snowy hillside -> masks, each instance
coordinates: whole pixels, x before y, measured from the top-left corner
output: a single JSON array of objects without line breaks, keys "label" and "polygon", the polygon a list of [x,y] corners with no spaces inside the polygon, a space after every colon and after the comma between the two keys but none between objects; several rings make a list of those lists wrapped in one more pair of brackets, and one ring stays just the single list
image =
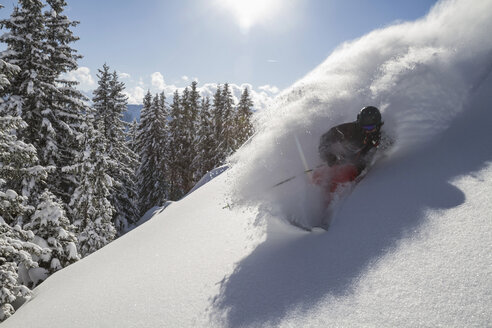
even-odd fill
[{"label": "snowy hillside", "polygon": [[[440,2],[424,19],[385,28],[343,45],[303,79],[281,94],[275,105],[258,116],[258,134],[231,159],[231,168],[158,214],[136,229],[81,261],[53,275],[36,289],[33,299],[18,310],[2,327],[443,327],[492,327],[492,153],[492,38],[492,0],[474,1],[453,1]],[[304,168],[294,139],[297,135],[309,166],[318,165],[317,146],[320,135],[335,123],[354,120],[359,109],[369,103],[383,109],[384,129],[397,140],[391,153],[379,162],[343,203],[329,232],[305,232],[287,223],[288,216],[312,225],[321,217],[320,193],[301,173]],[[293,175],[299,176],[281,187],[271,188],[275,183]]]}]

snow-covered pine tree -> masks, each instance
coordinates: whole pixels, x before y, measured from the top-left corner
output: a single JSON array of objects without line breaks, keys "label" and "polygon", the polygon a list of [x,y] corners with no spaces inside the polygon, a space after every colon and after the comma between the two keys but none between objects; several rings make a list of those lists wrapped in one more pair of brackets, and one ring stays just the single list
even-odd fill
[{"label": "snow-covered pine tree", "polygon": [[79,22],[70,20],[62,13],[67,4],[64,0],[45,0],[51,8],[44,13],[46,29],[46,35],[52,78],[56,88],[49,97],[50,106],[53,112],[55,120],[52,124],[56,134],[57,151],[56,157],[47,161],[53,161],[56,166],[55,174],[49,182],[49,189],[64,201],[65,205],[69,203],[70,196],[73,192],[75,178],[62,172],[63,167],[74,164],[74,159],[81,150],[81,146],[77,141],[81,132],[81,127],[83,120],[83,115],[88,111],[84,102],[88,99],[81,92],[76,89],[77,82],[61,78],[61,74],[78,69],[77,60],[81,58],[75,49],[71,48],[70,44],[80,39],[73,35],[72,28],[77,26]]},{"label": "snow-covered pine tree", "polygon": [[223,162],[225,158],[223,151],[224,133],[224,124],[225,126],[224,117],[224,104],[222,90],[219,84],[213,98],[212,119],[214,130],[215,149],[213,150],[214,156],[215,154],[213,161],[216,165]]},{"label": "snow-covered pine tree", "polygon": [[[15,65],[19,68],[19,72],[12,78],[11,82],[2,95],[5,100],[3,107],[5,113],[21,116],[29,123],[41,120],[42,116],[41,111],[46,100],[40,97],[43,97],[47,88],[46,81],[48,80],[47,61],[46,55],[47,51],[44,39],[44,21],[42,13],[43,4],[37,0],[19,0],[19,6],[14,7],[13,11],[9,19],[4,19],[0,21],[0,25],[9,31],[0,36],[0,41],[7,45],[7,49],[0,54],[0,58],[6,62]],[[38,105],[35,100],[42,100]]]},{"label": "snow-covered pine tree", "polygon": [[191,164],[192,166],[193,147],[190,128],[191,125],[189,121],[191,117],[190,91],[187,86],[183,91],[180,102],[181,114],[177,119],[178,124],[181,137],[179,145],[179,153],[177,159],[178,163],[177,167],[178,171],[177,172],[180,178],[181,186],[184,195],[189,190],[189,186],[192,182],[192,172],[190,175]]},{"label": "snow-covered pine tree", "polygon": [[168,112],[165,103],[165,97],[164,93],[157,95],[153,99],[149,91],[144,98],[139,129],[137,144],[141,161],[138,171],[139,191],[139,202],[141,215],[154,206],[161,205],[167,200],[168,196],[167,161],[166,157],[167,149],[168,129],[167,122]]},{"label": "snow-covered pine tree", "polygon": [[19,266],[21,266],[26,270],[37,268],[38,264],[33,260],[32,255],[40,257],[47,251],[32,242],[34,235],[31,231],[25,231],[18,225],[12,227],[5,223],[2,217],[3,213],[8,212],[10,206],[17,201],[12,193],[0,191],[0,323],[12,315],[15,311],[13,304],[19,301],[23,301],[30,298],[31,294],[31,290],[26,286],[22,284],[22,277],[19,276]]},{"label": "snow-covered pine tree", "polygon": [[106,140],[100,131],[102,127],[98,129],[94,129],[94,123],[102,125],[102,120],[94,121],[91,112],[87,117],[87,122],[83,139],[84,151],[80,153],[75,164],[69,167],[65,167],[64,171],[70,172],[78,177],[78,186],[74,191],[71,200],[70,206],[72,210],[71,216],[75,219],[74,223],[78,236],[79,252],[84,257],[99,249],[114,240],[116,234],[116,230],[112,221],[114,208],[109,199],[111,193],[114,180],[108,173],[113,171],[117,165],[110,157],[107,151]]},{"label": "snow-covered pine tree", "polygon": [[114,153],[114,159],[118,166],[113,176],[116,182],[114,186],[116,191],[113,203],[115,207],[116,214],[114,221],[118,234],[123,234],[127,232],[131,225],[137,222],[140,217],[137,201],[137,184],[136,171],[138,168],[138,156],[129,148],[129,135],[128,137],[129,124],[123,120],[123,115],[127,108],[127,97],[123,92],[125,87],[123,82],[118,81],[118,75],[114,70],[110,83],[111,97],[114,101],[115,126],[113,126],[114,133],[113,135],[114,139],[110,139],[114,144],[110,156]]},{"label": "snow-covered pine tree", "polygon": [[196,172],[198,168],[197,150],[198,138],[197,132],[199,123],[198,119],[199,115],[200,99],[201,98],[197,87],[197,82],[193,81],[190,87],[189,93],[184,93],[182,98],[184,114],[183,112],[184,123],[183,121],[186,144],[186,150],[183,154],[183,163],[184,167],[183,174],[183,187],[187,193],[192,187],[193,187],[200,177],[197,176]]},{"label": "snow-covered pine tree", "polygon": [[[17,132],[26,126],[21,117],[0,116],[0,182],[2,186],[4,212],[2,214],[3,220],[12,226],[17,225],[21,226],[25,229],[34,232],[35,236],[33,242],[52,251],[54,256],[59,259],[50,263],[51,256],[46,255],[38,260],[44,263],[45,270],[39,267],[34,275],[28,267],[23,269],[28,272],[23,280],[24,284],[37,284],[40,280],[44,280],[50,273],[65,266],[78,259],[74,242],[75,238],[69,227],[68,219],[64,215],[56,217],[57,211],[39,212],[45,206],[57,206],[63,214],[62,203],[49,192],[50,198],[48,204],[44,197],[32,199],[31,190],[32,186],[40,186],[45,184],[49,170],[45,167],[35,164],[38,162],[34,147],[17,139]],[[65,261],[63,254],[58,254],[58,241],[64,242],[68,240],[73,243],[69,245],[63,245],[66,249],[69,260]],[[38,204],[38,211],[34,210],[35,205],[28,204]],[[20,191],[23,196],[19,196],[15,190]],[[38,261],[37,257],[32,260]],[[51,270],[49,264],[53,265]],[[70,255],[75,252],[75,256]]]},{"label": "snow-covered pine tree", "polygon": [[196,173],[197,176],[201,177],[214,168],[216,164],[214,160],[215,154],[214,152],[216,147],[214,136],[214,129],[210,106],[210,97],[202,98],[200,109],[199,120],[200,122],[198,132],[197,157],[198,167]]},{"label": "snow-covered pine tree", "polygon": [[57,154],[56,132],[52,125],[55,119],[49,100],[56,87],[52,78],[53,74],[49,61],[48,50],[46,39],[45,21],[42,13],[43,3],[38,0],[19,0],[19,7],[15,7],[10,19],[2,20],[1,24],[10,31],[0,36],[0,41],[6,43],[7,48],[1,55],[2,59],[12,64],[19,66],[20,72],[14,76],[7,90],[6,99],[3,105],[4,111],[9,114],[21,116],[28,125],[20,134],[20,139],[34,145],[38,153],[39,158],[42,165],[54,165],[53,159]]},{"label": "snow-covered pine tree", "polygon": [[131,124],[129,130],[129,146],[132,151],[136,154],[138,155],[139,152],[137,146],[137,137],[139,128],[139,124],[136,119],[134,119]]},{"label": "snow-covered pine tree", "polygon": [[77,60],[82,58],[75,49],[71,48],[70,44],[80,39],[75,36],[71,30],[72,27],[76,27],[79,23],[78,21],[71,21],[67,16],[63,14],[64,9],[67,5],[66,0],[45,0],[50,7],[51,8],[44,13],[46,29],[46,34],[49,56],[54,75],[51,77],[54,79],[58,79],[60,74],[75,70],[78,68]]},{"label": "snow-covered pine tree", "polygon": [[129,227],[138,220],[138,210],[136,200],[136,179],[135,174],[138,163],[136,154],[129,148],[127,134],[127,124],[122,120],[123,114],[127,108],[127,97],[123,94],[124,88],[124,84],[118,81],[118,77],[116,72],[110,73],[108,65],[104,64],[98,75],[98,87],[94,92],[93,100],[96,120],[100,121],[101,132],[107,143],[107,151],[110,157],[117,165],[109,174],[114,179],[113,192],[110,199],[115,209],[113,219],[116,228],[119,234],[125,233]]},{"label": "snow-covered pine tree", "polygon": [[44,4],[38,0],[19,0],[19,6],[15,8],[10,18],[0,22],[10,31],[0,37],[0,40],[7,44],[7,49],[0,55],[4,60],[17,66],[21,69],[1,95],[6,100],[0,107],[0,111],[6,115],[20,116],[27,123],[26,127],[18,131],[19,139],[34,146],[41,165],[52,168],[52,179],[44,181],[39,185],[31,185],[30,202],[36,203],[39,196],[46,186],[57,195],[68,201],[68,195],[73,185],[70,178],[61,175],[61,167],[70,163],[74,156],[73,152],[78,150],[76,139],[81,114],[85,109],[82,102],[83,96],[68,83],[57,80],[59,74],[75,67],[77,57],[67,44],[75,40],[69,29],[72,24],[60,13],[66,3],[54,0],[48,2],[53,8],[49,14],[43,15]]},{"label": "snow-covered pine tree", "polygon": [[[47,178],[48,174],[52,169],[39,165],[35,148],[31,145],[17,139],[17,134],[28,125],[20,118],[22,117],[6,115],[0,112],[0,182],[6,187],[4,188],[13,190],[25,197],[29,197],[29,204],[32,197],[32,191],[35,186],[43,185]],[[23,216],[16,221],[10,222],[6,220],[9,224],[22,224],[29,219]]]},{"label": "snow-covered pine tree", "polygon": [[235,108],[234,100],[228,83],[225,83],[222,90],[223,112],[223,135],[221,151],[225,159],[234,152],[237,147],[234,128]]},{"label": "snow-covered pine tree", "polygon": [[35,235],[34,243],[51,250],[51,256],[38,262],[40,266],[47,270],[48,273],[51,274],[79,260],[76,244],[77,240],[66,214],[61,201],[54,196],[50,191],[46,190],[41,194],[37,207],[28,224],[24,225],[24,229],[32,231]]},{"label": "snow-covered pine tree", "polygon": [[249,92],[247,86],[243,91],[239,102],[237,108],[235,119],[235,128],[236,130],[234,134],[236,139],[236,145],[240,146],[247,141],[250,136],[254,133],[253,125],[251,120],[253,112],[252,111],[253,106],[253,102],[250,97]]},{"label": "snow-covered pine tree", "polygon": [[[3,95],[4,89],[10,85],[10,81],[14,75],[18,73],[21,70],[18,66],[10,64],[1,59],[0,60],[0,91]],[[0,103],[3,103],[3,98],[0,98]]]},{"label": "snow-covered pine tree", "polygon": [[[93,91],[93,98],[94,118],[98,122],[99,128],[98,128],[104,138],[106,138],[109,143],[110,138],[106,136],[111,134],[111,125],[115,119],[113,115],[112,104],[110,97],[110,84],[111,76],[110,67],[105,63],[102,68],[103,69],[98,69],[97,79],[98,77],[98,88]],[[106,132],[107,129],[110,132]]]},{"label": "snow-covered pine tree", "polygon": [[[32,256],[45,259],[49,254],[49,250],[43,250],[38,246],[28,241],[34,240],[34,234],[30,231],[24,231],[21,227],[24,221],[29,218],[34,208],[28,204],[28,197],[30,189],[37,181],[46,179],[47,173],[46,168],[36,165],[37,159],[34,147],[16,139],[16,131],[26,125],[20,117],[0,116],[0,259],[0,322],[13,314],[14,309],[11,304],[18,298],[27,297],[31,292],[26,286],[31,279],[27,276],[28,271],[39,266]],[[23,269],[24,277],[19,277],[19,268]],[[13,188],[25,194],[20,196]]]},{"label": "snow-covered pine tree", "polygon": [[[27,196],[21,196],[10,187],[29,195],[30,190],[37,180],[41,180],[47,176],[47,169],[34,164],[37,162],[36,152],[33,146],[18,140],[17,135],[18,130],[27,125],[21,117],[9,115],[2,111],[7,109],[3,106],[3,97],[0,97],[0,323],[15,312],[12,304],[21,298],[28,298],[31,292],[24,284],[26,279],[19,279],[19,265],[23,267],[24,272],[37,267],[37,263],[32,259],[32,255],[40,256],[47,254],[48,250],[43,250],[38,246],[27,241],[34,237],[33,233],[22,230],[21,226],[26,216],[33,210],[32,206],[27,205]],[[0,59],[0,92],[4,92],[6,87],[9,87],[11,78],[20,71],[20,67],[7,63]]]},{"label": "snow-covered pine tree", "polygon": [[168,156],[169,170],[168,168],[169,176],[169,198],[172,200],[179,200],[185,193],[182,182],[180,156],[182,152],[181,150],[184,144],[184,138],[181,124],[183,113],[182,115],[181,100],[177,89],[173,96],[173,101],[171,105],[170,114],[171,120],[169,123],[169,141]]},{"label": "snow-covered pine tree", "polygon": [[[31,145],[17,139],[17,137],[22,129],[27,127],[27,125],[20,116],[10,116],[2,98],[0,98],[0,182],[5,188],[15,190],[24,196],[28,196],[33,188],[37,183],[46,179],[49,169],[38,165],[38,160],[35,148]],[[10,80],[20,71],[19,67],[8,63],[0,59],[0,93],[4,96],[3,92],[10,86]],[[20,222],[6,221],[10,224],[16,224]]]}]

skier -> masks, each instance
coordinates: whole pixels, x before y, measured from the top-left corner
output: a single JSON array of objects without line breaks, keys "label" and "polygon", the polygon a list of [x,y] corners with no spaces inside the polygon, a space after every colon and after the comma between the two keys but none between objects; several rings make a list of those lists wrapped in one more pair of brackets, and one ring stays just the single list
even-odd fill
[{"label": "skier", "polygon": [[356,180],[372,160],[381,140],[381,128],[384,123],[379,109],[373,106],[366,106],[360,110],[356,121],[342,124],[332,127],[329,131],[322,135],[318,149],[321,158],[324,164],[313,172],[312,180],[314,184],[321,186],[325,191],[325,199],[327,209],[333,198],[334,193],[342,184]]}]

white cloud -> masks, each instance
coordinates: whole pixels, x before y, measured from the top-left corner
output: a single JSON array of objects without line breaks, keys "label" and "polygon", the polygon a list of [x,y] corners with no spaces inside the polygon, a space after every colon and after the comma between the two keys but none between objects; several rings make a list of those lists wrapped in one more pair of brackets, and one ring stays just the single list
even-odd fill
[{"label": "white cloud", "polygon": [[272,59],[268,59],[267,62],[272,63],[277,63],[278,61],[279,60]]},{"label": "white cloud", "polygon": [[182,80],[187,82],[188,80],[189,82],[189,77],[185,75],[181,77]]},{"label": "white cloud", "polygon": [[151,74],[151,85],[156,88],[160,91],[164,90],[166,86],[163,75],[159,72],[155,72]]},{"label": "white cloud", "polygon": [[262,86],[261,86],[257,89],[262,90],[273,94],[277,94],[280,91],[278,87],[274,86],[266,85]]},{"label": "white cloud", "polygon": [[[173,95],[176,90],[181,94],[186,86],[180,86],[173,84],[166,84],[163,75],[159,72],[155,72],[150,75],[150,79],[139,78],[135,86],[128,85],[124,93],[127,95],[129,104],[141,104],[146,93],[149,91],[153,94],[164,92],[167,98],[168,103],[171,103]],[[268,107],[272,103],[274,98],[280,91],[278,87],[270,85],[264,85],[256,88],[252,85],[248,83],[238,84],[228,83],[235,103],[239,102],[242,92],[247,87],[256,110],[262,110]],[[198,85],[198,91],[202,97],[211,97],[211,102],[218,86],[218,83],[205,83],[202,85]],[[181,79],[184,84],[191,81],[190,77],[184,76]],[[194,77],[193,80],[198,82],[198,78]]]},{"label": "white cloud", "polygon": [[78,88],[83,91],[88,91],[92,89],[96,86],[96,83],[94,79],[91,74],[90,69],[87,67],[79,67],[78,69],[70,72],[66,73],[63,77],[71,81],[75,81],[79,82]]},{"label": "white cloud", "polygon": [[131,77],[131,75],[127,73],[120,73],[119,76],[120,78],[125,79],[130,79]]},{"label": "white cloud", "polygon": [[[260,88],[255,89],[252,85],[247,83],[244,83],[240,85],[233,84],[229,84],[234,100],[236,104],[238,103],[244,88],[248,88],[252,100],[254,104],[254,108],[259,111],[266,109],[267,107],[271,105],[275,97],[275,94],[279,92],[279,89],[276,87],[268,86],[264,86]],[[212,98],[215,93],[217,89],[217,83],[207,83],[202,86],[198,88],[202,97],[208,96]]]},{"label": "white cloud", "polygon": [[128,104],[141,104],[146,93],[145,89],[139,86],[138,86],[131,88],[127,89],[123,92],[128,98]]}]

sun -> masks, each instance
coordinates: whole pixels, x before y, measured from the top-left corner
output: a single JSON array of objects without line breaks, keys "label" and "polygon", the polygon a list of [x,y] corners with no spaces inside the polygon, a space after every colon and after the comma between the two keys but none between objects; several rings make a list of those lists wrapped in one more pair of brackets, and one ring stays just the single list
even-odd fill
[{"label": "sun", "polygon": [[246,33],[255,25],[262,23],[274,17],[276,12],[278,12],[281,7],[281,0],[218,0],[219,5],[233,15],[237,23],[243,32]]}]

